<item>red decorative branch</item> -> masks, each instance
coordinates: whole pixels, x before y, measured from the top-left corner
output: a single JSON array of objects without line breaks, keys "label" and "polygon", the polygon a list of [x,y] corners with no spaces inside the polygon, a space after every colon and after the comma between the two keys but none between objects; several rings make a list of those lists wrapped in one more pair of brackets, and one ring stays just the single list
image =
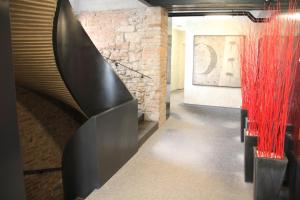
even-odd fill
[{"label": "red decorative branch", "polygon": [[[258,133],[258,155],[262,157],[266,157],[279,159],[283,159],[284,155],[284,143],[287,121],[289,100],[296,72],[294,63],[295,53],[299,50],[298,47],[295,35],[296,27],[295,19],[291,18],[280,18],[280,10],[274,14],[274,15],[269,23],[266,24],[262,32],[262,38],[259,45],[259,75],[260,79],[258,89],[261,93],[259,100],[260,102],[260,107]],[[295,6],[294,1],[291,0],[288,14],[292,16],[295,12]],[[278,3],[277,8],[280,7]]]},{"label": "red decorative branch", "polygon": [[[281,15],[279,2],[275,7],[271,8],[273,15],[269,23],[267,22],[259,33],[252,31],[256,29],[251,29],[246,37],[245,44],[241,51],[240,62],[241,60],[241,81],[243,104],[243,108],[248,109],[248,134],[253,135],[258,135],[258,155],[262,157],[281,159],[284,157],[284,143],[286,126],[288,119],[289,107],[299,109],[300,95],[294,91],[297,65],[299,57],[299,38],[295,37],[296,27],[296,22],[294,17],[288,17],[284,18],[279,16]],[[291,16],[295,13],[296,7],[295,0],[289,1],[289,9],[288,14]],[[299,99],[291,101],[290,97],[294,95],[299,95]],[[295,114],[289,114],[296,119]],[[298,111],[298,115],[300,119],[300,112]]]}]

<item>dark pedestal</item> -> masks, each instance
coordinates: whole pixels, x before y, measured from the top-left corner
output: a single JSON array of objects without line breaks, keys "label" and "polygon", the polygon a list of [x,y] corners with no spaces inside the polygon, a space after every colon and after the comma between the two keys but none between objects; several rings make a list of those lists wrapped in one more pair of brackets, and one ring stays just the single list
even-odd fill
[{"label": "dark pedestal", "polygon": [[289,186],[290,200],[299,200],[300,198],[300,158],[297,158],[293,152],[290,153],[289,162]]},{"label": "dark pedestal", "polygon": [[284,150],[286,155],[287,155],[292,151],[293,147],[293,141],[292,134],[291,134],[288,132],[286,132],[285,137]]},{"label": "dark pedestal", "polygon": [[286,127],[286,132],[291,133],[292,133],[292,132],[294,129],[293,125],[291,124],[287,124]]},{"label": "dark pedestal", "polygon": [[280,191],[284,177],[288,161],[286,157],[282,160],[277,159],[263,158],[257,157],[256,152],[254,149],[254,200],[277,200],[279,196]]},{"label": "dark pedestal", "polygon": [[244,170],[245,182],[253,182],[253,173],[254,157],[253,147],[256,147],[257,145],[257,136],[250,136],[245,133],[245,143],[244,160]]},{"label": "dark pedestal", "polygon": [[[291,134],[290,133],[292,132],[286,132],[285,139],[285,143],[284,148],[285,154],[287,157],[290,162],[291,155],[292,157],[293,143],[293,139]],[[289,177],[291,165],[289,161],[287,166],[285,178],[283,184],[285,186],[289,186],[289,182],[290,176]]]},{"label": "dark pedestal", "polygon": [[244,142],[244,130],[246,127],[246,119],[248,115],[248,110],[244,109],[241,109],[241,127],[240,131],[241,135],[241,142]]}]

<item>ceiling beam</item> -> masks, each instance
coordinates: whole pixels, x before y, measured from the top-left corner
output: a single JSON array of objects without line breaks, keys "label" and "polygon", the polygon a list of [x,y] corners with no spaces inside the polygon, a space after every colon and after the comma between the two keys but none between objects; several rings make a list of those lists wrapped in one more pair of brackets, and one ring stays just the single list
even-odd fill
[{"label": "ceiling beam", "polygon": [[[150,5],[155,6],[160,6],[165,8],[169,11],[193,11],[210,10],[214,9],[215,10],[260,10],[265,8],[269,3],[273,1],[274,0],[142,0],[148,2]],[[280,1],[282,8],[287,8],[288,6],[288,0],[284,0]]]}]

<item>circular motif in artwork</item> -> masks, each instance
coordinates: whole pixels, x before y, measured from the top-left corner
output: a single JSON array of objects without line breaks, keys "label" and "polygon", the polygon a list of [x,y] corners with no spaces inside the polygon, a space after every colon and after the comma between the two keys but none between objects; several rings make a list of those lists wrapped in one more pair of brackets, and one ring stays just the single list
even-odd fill
[{"label": "circular motif in artwork", "polygon": [[201,43],[200,43],[195,46],[195,58],[194,58],[197,64],[197,69],[199,69],[200,70],[195,73],[203,74],[207,74],[211,73],[214,68],[216,67],[217,61],[217,54],[213,47],[210,47],[212,46]]}]

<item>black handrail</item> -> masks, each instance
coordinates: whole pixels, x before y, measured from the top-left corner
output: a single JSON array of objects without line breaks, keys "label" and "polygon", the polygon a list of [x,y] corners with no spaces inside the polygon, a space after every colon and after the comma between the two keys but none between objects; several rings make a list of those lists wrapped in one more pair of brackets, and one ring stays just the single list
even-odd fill
[{"label": "black handrail", "polygon": [[60,167],[56,168],[48,168],[44,169],[30,170],[26,170],[23,172],[24,176],[29,175],[34,175],[38,174],[51,173],[60,171],[63,169]]},{"label": "black handrail", "polygon": [[113,60],[111,59],[102,55],[105,59],[113,63],[113,65],[114,63],[116,67],[121,66],[129,70],[141,75],[141,78],[147,77],[146,78],[152,79],[151,77],[144,74],[137,70],[135,70],[123,64],[118,62],[119,61]]}]

